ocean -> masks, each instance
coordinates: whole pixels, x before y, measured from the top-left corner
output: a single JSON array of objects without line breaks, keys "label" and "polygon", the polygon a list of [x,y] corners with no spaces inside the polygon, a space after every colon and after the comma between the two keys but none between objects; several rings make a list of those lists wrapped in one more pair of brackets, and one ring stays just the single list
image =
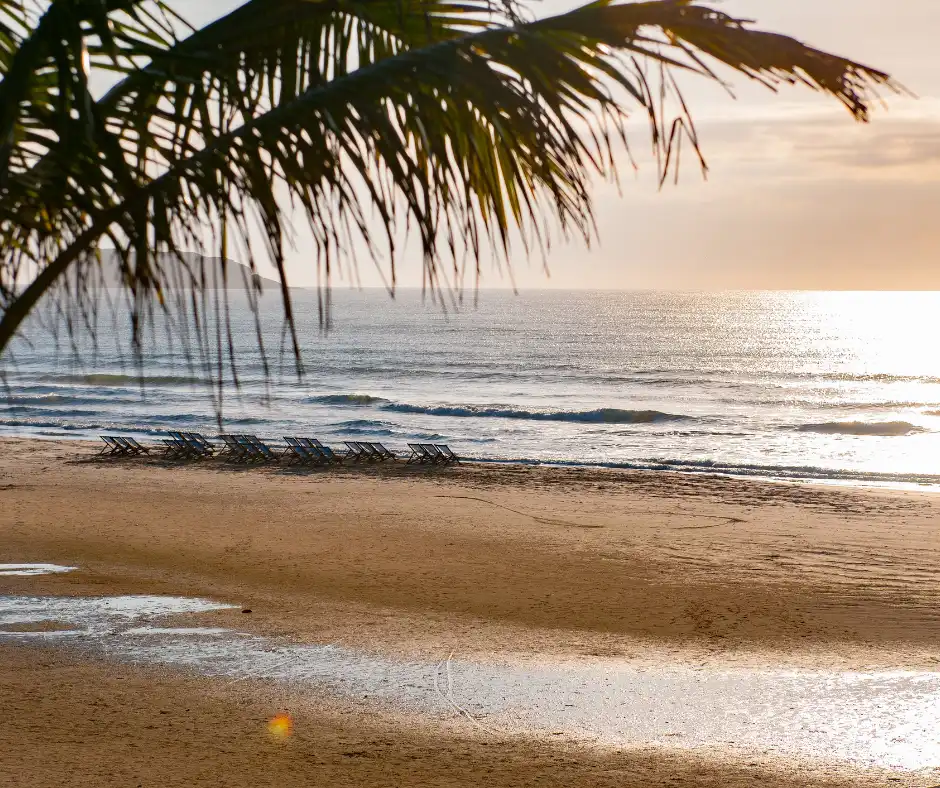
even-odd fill
[{"label": "ocean", "polygon": [[[224,429],[278,441],[285,435],[310,435],[340,446],[343,439],[376,439],[403,452],[408,441],[447,442],[464,458],[715,473],[771,478],[900,486],[940,485],[940,293],[750,292],[688,293],[644,292],[481,291],[477,302],[445,310],[413,291],[401,291],[393,301],[381,290],[335,290],[332,328],[326,335],[319,330],[316,291],[294,292],[306,373],[299,380],[284,346],[277,293],[263,295],[263,334],[271,367],[267,377],[254,338],[253,321],[242,294],[232,295],[232,320],[238,352],[240,388],[228,387],[222,406]],[[34,321],[1,364],[7,391],[0,398],[0,434],[73,439],[112,433],[154,439],[173,427],[215,434],[220,430],[204,368],[188,363],[186,350],[157,329],[144,347],[143,381],[128,349],[126,327],[119,315],[117,322],[101,317],[97,351],[84,344],[77,358],[66,339]]]}]

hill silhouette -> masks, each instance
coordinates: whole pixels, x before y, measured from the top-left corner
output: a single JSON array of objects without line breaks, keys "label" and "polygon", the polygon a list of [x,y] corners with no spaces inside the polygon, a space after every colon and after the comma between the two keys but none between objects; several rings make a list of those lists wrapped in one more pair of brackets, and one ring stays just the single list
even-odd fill
[{"label": "hill silhouette", "polygon": [[[200,270],[204,270],[207,289],[222,289],[223,281],[227,290],[244,290],[246,282],[260,287],[265,290],[272,289],[279,290],[281,286],[279,281],[250,271],[249,267],[239,262],[218,257],[210,257],[191,252],[184,252],[181,256],[186,260],[186,268],[172,255],[161,255],[160,265],[165,273],[164,286],[173,289],[182,285],[182,289],[188,289],[187,282],[191,281],[191,274],[197,274]],[[101,262],[102,284],[108,288],[118,288],[122,286],[122,278],[119,257],[115,251],[110,249],[101,249]],[[223,280],[223,266],[226,276]]]}]

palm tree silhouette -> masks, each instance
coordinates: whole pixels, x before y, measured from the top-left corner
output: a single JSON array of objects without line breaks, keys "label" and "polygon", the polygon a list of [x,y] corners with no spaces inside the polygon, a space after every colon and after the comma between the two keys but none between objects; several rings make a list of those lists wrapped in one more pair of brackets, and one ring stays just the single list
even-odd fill
[{"label": "palm tree silhouette", "polygon": [[560,237],[591,240],[595,232],[590,187],[592,177],[616,177],[615,148],[626,141],[628,111],[647,117],[662,179],[675,170],[684,140],[704,166],[693,123],[674,78],[678,71],[720,81],[716,68],[727,67],[772,87],[797,82],[833,96],[862,122],[877,89],[898,90],[887,74],[772,33],[691,0],[598,1],[561,15],[533,18],[511,0],[254,0],[198,30],[157,0],[52,0],[45,3],[0,1],[0,354],[44,295],[70,315],[79,314],[90,327],[103,243],[114,248],[136,343],[145,320],[157,310],[185,313],[205,330],[206,297],[225,298],[197,251],[222,257],[241,256],[253,272],[258,237],[280,277],[284,315],[299,360],[284,259],[293,217],[308,221],[320,283],[350,264],[354,244],[378,262],[393,290],[400,239],[406,227],[420,245],[426,286],[439,291],[478,269],[481,254],[491,250],[507,263],[512,236],[529,251]]}]

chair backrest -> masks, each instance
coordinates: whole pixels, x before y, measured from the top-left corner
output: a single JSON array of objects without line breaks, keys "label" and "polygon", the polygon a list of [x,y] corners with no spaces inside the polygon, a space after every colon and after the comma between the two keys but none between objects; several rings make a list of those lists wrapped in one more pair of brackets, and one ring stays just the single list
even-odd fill
[{"label": "chair backrest", "polygon": [[435,460],[446,459],[446,457],[434,444],[420,444],[428,457]]},{"label": "chair backrest", "polygon": [[120,436],[114,436],[114,440],[124,449],[133,453],[138,453],[138,449],[132,444],[128,438]]},{"label": "chair backrest", "polygon": [[389,458],[394,458],[396,455],[381,443],[377,443],[373,442],[371,445],[379,451],[384,457]]},{"label": "chair backrest", "polygon": [[252,445],[258,453],[267,458],[274,458],[275,456],[271,449],[262,441],[256,436],[253,435],[248,437]]},{"label": "chair backrest", "polygon": [[136,450],[141,451],[146,448],[141,444],[133,437],[127,437],[123,440]]},{"label": "chair backrest", "polygon": [[182,441],[187,447],[197,454],[203,455],[211,452],[211,450],[207,443],[205,443],[199,440],[194,433],[184,432],[180,432],[179,434]]},{"label": "chair backrest", "polygon": [[288,450],[298,457],[307,460],[316,459],[320,459],[320,455],[307,447],[301,444],[293,438],[287,441]]},{"label": "chair backrest", "polygon": [[284,440],[289,447],[296,448],[296,447],[305,448],[298,438],[292,437],[284,436]]},{"label": "chair backrest", "polygon": [[314,445],[310,447],[320,452],[323,456],[332,461],[336,461],[340,459],[333,450],[332,448],[323,444],[316,440]]},{"label": "chair backrest", "polygon": [[384,459],[383,453],[376,448],[371,442],[363,442],[357,442],[367,456],[379,459]]},{"label": "chair backrest", "polygon": [[358,442],[344,441],[344,443],[348,448],[353,455],[357,457],[368,456],[368,452],[361,448]]},{"label": "chair backrest", "polygon": [[297,438],[298,443],[305,448],[311,455],[321,459],[331,460],[333,457],[332,452],[326,447],[321,444],[318,440],[309,438]]},{"label": "chair backrest", "polygon": [[458,459],[456,454],[446,445],[439,444],[435,444],[435,446],[439,452],[449,459],[454,460]]},{"label": "chair backrest", "polygon": [[118,442],[114,436],[108,436],[102,435],[101,438],[107,445],[113,449],[121,449],[122,447]]},{"label": "chair backrest", "polygon": [[255,456],[259,453],[257,447],[250,438],[252,437],[250,436],[240,434],[232,436],[235,441],[235,445],[238,450],[249,456]]}]

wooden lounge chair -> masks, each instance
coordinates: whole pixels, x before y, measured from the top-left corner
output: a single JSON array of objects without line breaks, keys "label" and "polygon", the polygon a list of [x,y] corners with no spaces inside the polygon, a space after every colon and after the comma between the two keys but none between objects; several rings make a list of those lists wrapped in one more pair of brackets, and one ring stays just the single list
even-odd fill
[{"label": "wooden lounge chair", "polygon": [[242,434],[233,435],[233,437],[240,453],[240,461],[245,462],[253,462],[262,461],[264,458],[252,439],[253,436]]},{"label": "wooden lounge chair", "polygon": [[252,454],[252,458],[260,461],[271,462],[278,462],[279,458],[276,453],[255,435],[246,435],[241,436],[246,442],[246,448],[250,448]]},{"label": "wooden lounge chair", "polygon": [[193,445],[194,448],[201,452],[203,456],[213,456],[216,452],[216,447],[205,438],[202,434],[193,432],[181,433],[186,440]]},{"label": "wooden lounge chair", "polygon": [[134,437],[125,437],[120,440],[127,445],[136,454],[150,454],[150,447],[142,445]]},{"label": "wooden lounge chair", "polygon": [[435,448],[445,457],[445,461],[448,463],[458,464],[460,461],[459,457],[446,445],[438,444],[434,444]]},{"label": "wooden lounge chair", "polygon": [[305,446],[313,451],[318,451],[324,458],[327,463],[334,464],[342,464],[344,459],[342,455],[338,454],[330,447],[322,443],[318,440],[314,438],[301,438],[300,440]]},{"label": "wooden lounge chair", "polygon": [[192,453],[192,449],[186,442],[181,439],[172,437],[167,439],[162,439],[162,443],[165,445],[164,454],[169,459],[182,459],[191,457]]},{"label": "wooden lounge chair", "polygon": [[448,461],[446,456],[433,444],[419,444],[425,451],[429,459],[429,461],[435,464],[447,464]]},{"label": "wooden lounge chair", "polygon": [[99,456],[119,456],[126,455],[128,451],[127,447],[120,443],[117,436],[100,435],[101,440],[106,444],[99,453]]},{"label": "wooden lounge chair", "polygon": [[396,461],[398,458],[396,454],[387,448],[381,443],[372,442],[370,445],[381,454],[382,458],[386,460]]},{"label": "wooden lounge chair", "polygon": [[386,459],[383,453],[376,448],[371,443],[359,441],[360,442],[355,442],[360,448],[365,455],[368,461],[382,462]]},{"label": "wooden lounge chair", "polygon": [[428,447],[431,444],[415,444],[409,443],[408,446],[412,452],[411,456],[408,459],[408,463],[415,463],[422,464],[427,463],[432,464],[436,464],[440,462],[442,456],[435,450],[429,450]]},{"label": "wooden lounge chair", "polygon": [[327,461],[324,455],[315,447],[311,448],[303,444],[299,438],[293,437],[284,437],[287,447],[282,455],[282,459],[286,459],[289,464],[322,465]]},{"label": "wooden lounge chair", "polygon": [[200,459],[209,455],[200,443],[192,438],[188,437],[188,433],[184,433],[179,431],[169,431],[170,440],[174,441],[176,450],[173,456],[174,458],[185,459]]},{"label": "wooden lounge chair", "polygon": [[120,445],[124,447],[126,456],[137,456],[143,453],[149,453],[150,450],[138,443],[135,439],[121,436],[113,436],[113,439]]},{"label": "wooden lounge chair", "polygon": [[367,450],[361,447],[358,442],[344,441],[344,442],[348,449],[346,457],[354,462],[369,461],[373,459],[370,451]]},{"label": "wooden lounge chair", "polygon": [[223,447],[219,453],[219,456],[228,456],[234,461],[243,461],[246,455],[244,450],[237,440],[236,436],[229,434],[223,434],[218,437],[223,443]]}]

